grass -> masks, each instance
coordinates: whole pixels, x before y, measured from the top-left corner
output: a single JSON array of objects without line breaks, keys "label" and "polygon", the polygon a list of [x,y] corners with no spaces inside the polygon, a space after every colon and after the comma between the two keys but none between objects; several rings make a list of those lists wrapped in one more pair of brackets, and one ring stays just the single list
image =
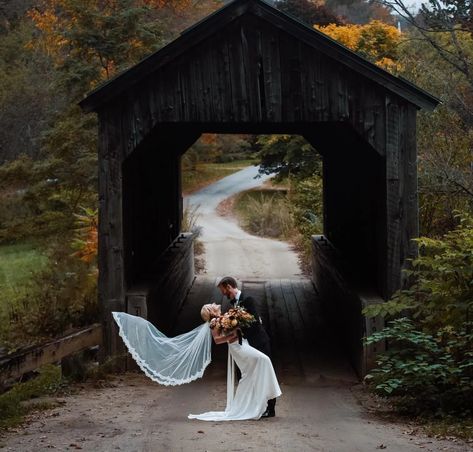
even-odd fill
[{"label": "grass", "polygon": [[198,274],[203,272],[205,268],[205,262],[203,254],[205,250],[203,242],[199,238],[201,234],[201,228],[197,225],[198,217],[199,217],[198,206],[191,207],[187,206],[184,210],[183,214],[182,225],[182,230],[185,231],[192,232],[194,235],[194,264],[195,270]]},{"label": "grass", "polygon": [[40,270],[46,266],[48,258],[35,247],[31,244],[23,243],[24,244],[6,245],[0,246],[0,353],[11,347],[9,340],[12,325],[10,321],[11,312],[18,306],[18,300],[26,294],[27,284],[34,272]]},{"label": "grass", "polygon": [[291,206],[291,202],[288,198],[288,186],[286,181],[278,184],[272,183],[265,185],[269,188],[251,190],[241,193],[231,200],[229,207],[236,215],[242,228],[251,234],[288,241],[292,244],[294,250],[298,255],[300,268],[307,277],[311,274],[311,259],[312,253],[311,242],[309,234],[304,235],[298,230]]},{"label": "grass", "polygon": [[34,272],[44,267],[47,262],[47,257],[31,244],[16,244],[14,245],[6,245],[0,246],[0,306],[13,295],[21,290],[22,286],[29,280]]},{"label": "grass", "polygon": [[275,189],[257,189],[243,192],[237,196],[234,206],[236,214],[240,221],[241,226],[248,232],[259,236],[283,239],[290,237],[292,234],[294,226],[285,190]]},{"label": "grass", "polygon": [[224,163],[198,163],[195,171],[189,170],[182,170],[182,185],[184,194],[189,194],[202,188],[223,178],[249,166],[253,166],[255,162],[254,160],[242,160]]},{"label": "grass", "polygon": [[[23,383],[17,383],[9,390],[0,396],[0,430],[2,429],[14,427],[23,421],[24,416],[32,410],[41,407],[36,404],[26,404],[27,401],[47,395],[54,394],[59,388],[61,384],[61,371],[60,367],[52,365],[47,365],[40,369],[39,375],[35,378]],[[41,408],[48,408],[44,404]]]}]

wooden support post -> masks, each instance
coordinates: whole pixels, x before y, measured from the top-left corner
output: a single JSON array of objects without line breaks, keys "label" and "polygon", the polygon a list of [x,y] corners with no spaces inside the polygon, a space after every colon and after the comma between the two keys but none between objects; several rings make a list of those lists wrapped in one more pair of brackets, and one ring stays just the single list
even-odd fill
[{"label": "wooden support post", "polygon": [[[385,341],[380,341],[380,342],[368,345],[364,342],[363,344],[361,364],[361,376],[365,376],[369,371],[375,367],[377,354],[384,351],[386,347]],[[366,338],[376,332],[381,331],[384,327],[384,319],[380,316],[369,318],[362,316],[362,323],[363,338]],[[361,302],[361,306],[362,310],[371,305],[380,303],[384,300],[377,295],[370,293],[360,293],[359,295]]]},{"label": "wooden support post", "polygon": [[387,97],[386,108],[386,281],[384,292],[385,298],[390,298],[395,291],[400,288],[401,258],[400,254],[401,240],[401,195],[400,191],[401,187],[400,170],[400,113],[398,104]]},{"label": "wooden support post", "polygon": [[124,346],[117,333],[117,328],[111,315],[112,311],[125,311],[124,258],[122,212],[122,172],[123,150],[122,130],[115,114],[102,112],[99,116],[99,237],[99,281],[98,285],[99,299],[103,314],[104,351],[105,355],[121,355],[124,351]]},{"label": "wooden support post", "polygon": [[387,235],[386,250],[386,283],[385,298],[391,297],[394,292],[402,287],[402,269],[408,267],[408,260],[416,255],[416,247],[412,239],[418,236],[418,207],[417,174],[416,127],[416,110],[414,106],[394,100],[388,98],[386,106],[387,113],[386,130],[386,231]]}]

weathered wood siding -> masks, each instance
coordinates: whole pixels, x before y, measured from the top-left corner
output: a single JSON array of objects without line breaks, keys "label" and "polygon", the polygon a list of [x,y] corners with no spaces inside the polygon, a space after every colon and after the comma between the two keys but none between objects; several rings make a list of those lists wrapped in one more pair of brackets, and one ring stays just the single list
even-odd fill
[{"label": "weathered wood siding", "polygon": [[174,60],[159,68],[148,78],[128,90],[122,98],[125,108],[122,119],[128,152],[132,151],[157,124],[170,123],[196,125],[202,130],[223,129],[236,123],[249,125],[298,124],[308,127],[315,122],[325,121],[347,122],[371,145],[381,154],[385,155],[386,92],[383,88],[349,69],[344,65],[328,57],[282,30],[253,15],[248,14],[231,23],[229,27],[199,44],[198,49],[190,48]]}]

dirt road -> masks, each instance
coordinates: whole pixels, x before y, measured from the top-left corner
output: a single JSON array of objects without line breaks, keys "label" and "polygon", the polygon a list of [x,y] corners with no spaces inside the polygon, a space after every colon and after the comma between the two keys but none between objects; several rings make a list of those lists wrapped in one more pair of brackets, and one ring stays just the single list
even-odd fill
[{"label": "dirt road", "polygon": [[240,228],[234,219],[219,216],[216,209],[220,202],[239,192],[262,185],[269,176],[253,179],[258,173],[257,167],[250,167],[231,175],[208,187],[186,198],[185,202],[192,206],[198,206],[199,217],[197,222],[202,228],[202,234],[201,238],[205,247],[206,274],[213,276],[223,276],[229,274],[241,279],[250,278],[298,278],[302,277],[297,257],[288,244],[280,241],[256,237],[246,233]]},{"label": "dirt road", "polygon": [[[96,452],[124,451],[129,452],[145,452],[264,451],[284,451],[365,452],[383,450],[394,452],[435,451],[464,452],[473,449],[465,443],[428,438],[409,425],[384,421],[360,404],[360,390],[352,371],[340,358],[340,353],[329,348],[335,344],[330,335],[337,334],[332,322],[325,322],[326,332],[321,326],[308,331],[309,338],[317,336],[320,342],[309,345],[310,357],[297,342],[297,335],[284,340],[281,332],[298,330],[297,323],[280,323],[294,321],[279,314],[275,303],[266,303],[267,318],[275,318],[272,329],[276,370],[283,394],[277,401],[277,417],[255,421],[233,422],[205,422],[187,419],[188,414],[224,408],[226,397],[226,346],[214,347],[212,362],[201,380],[179,387],[164,387],[152,382],[141,374],[129,374],[111,377],[96,388],[89,382],[75,394],[60,399],[56,408],[32,416],[28,423],[0,439],[0,450],[20,452],[66,451],[81,450]],[[249,246],[233,223],[216,223],[221,220],[213,213],[219,199],[227,198],[235,189],[242,189],[245,185],[227,177],[226,186],[216,184],[206,192],[214,191],[214,195],[199,194],[203,213],[202,220],[211,272],[217,275],[231,272],[242,279],[262,274],[269,280],[284,274],[285,278],[299,277],[294,255],[285,254],[278,265],[271,265],[279,248],[265,248],[266,241],[250,241]],[[187,331],[200,321],[198,315],[201,305],[208,300],[215,289],[215,278],[209,277],[207,282],[203,278],[195,283],[180,315],[176,331]],[[246,281],[245,289],[275,299],[262,282]],[[228,243],[237,250],[239,245],[248,247],[234,253],[232,248],[224,248]],[[311,298],[310,310],[318,301]],[[298,279],[297,283],[301,288],[305,283]],[[302,344],[310,344],[305,337]]]},{"label": "dirt road", "polygon": [[120,451],[134,452],[189,451],[195,452],[214,451],[282,451],[367,452],[382,449],[393,452],[412,451],[442,451],[457,452],[470,450],[467,446],[449,441],[440,441],[415,433],[412,427],[384,422],[369,415],[357,403],[350,388],[318,384],[307,385],[281,382],[283,395],[277,403],[278,417],[266,420],[224,423],[193,421],[187,419],[188,412],[196,413],[224,407],[225,394],[224,367],[214,362],[202,380],[190,384],[172,388],[160,386],[136,373],[113,379],[105,388],[85,388],[79,394],[62,399],[62,406],[32,418],[30,424],[0,441],[0,450],[20,452],[66,451],[79,450],[99,452]]}]

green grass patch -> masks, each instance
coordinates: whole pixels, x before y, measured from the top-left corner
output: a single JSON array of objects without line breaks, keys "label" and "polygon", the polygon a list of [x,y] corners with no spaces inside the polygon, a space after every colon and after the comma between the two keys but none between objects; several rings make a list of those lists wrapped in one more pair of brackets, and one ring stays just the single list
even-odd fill
[{"label": "green grass patch", "polygon": [[238,195],[235,201],[234,210],[242,227],[248,232],[255,235],[266,237],[282,239],[287,239],[292,235],[294,228],[294,224],[291,213],[291,208],[287,198],[287,194],[285,190],[263,189],[244,191]]},{"label": "green grass patch", "polygon": [[12,296],[22,290],[22,286],[29,280],[34,272],[45,268],[48,259],[44,254],[31,244],[16,244],[14,245],[6,245],[0,246],[0,306]]},{"label": "green grass patch", "polygon": [[182,188],[184,193],[187,194],[194,192],[223,178],[249,166],[253,166],[255,162],[254,160],[242,160],[223,163],[198,163],[195,170],[182,170]]},{"label": "green grass patch", "polygon": [[23,403],[29,400],[54,393],[61,387],[61,371],[60,367],[52,365],[47,365],[40,369],[39,375],[35,378],[23,383],[18,383],[5,393],[0,396],[0,429],[12,427],[22,422],[24,416],[33,409],[37,409],[38,405]]}]

